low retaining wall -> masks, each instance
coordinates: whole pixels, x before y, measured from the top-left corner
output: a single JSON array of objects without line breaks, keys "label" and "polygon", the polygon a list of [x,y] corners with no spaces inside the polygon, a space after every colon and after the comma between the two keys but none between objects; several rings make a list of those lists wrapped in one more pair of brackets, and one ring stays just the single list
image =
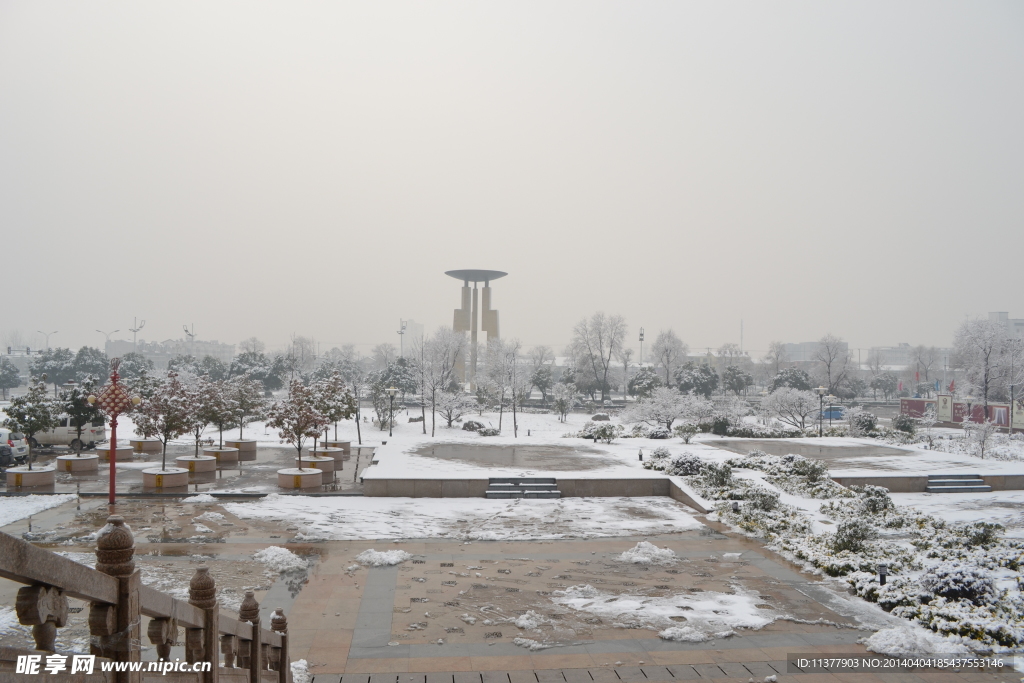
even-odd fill
[{"label": "low retaining wall", "polygon": [[[489,484],[488,479],[366,479],[364,483],[364,495],[374,497],[429,497],[444,498],[467,497],[485,497]],[[670,496],[670,480],[665,478],[621,479],[567,479],[557,478],[557,485],[562,497],[621,497]]]},{"label": "low retaining wall", "polygon": [[[895,475],[891,476],[831,476],[833,480],[845,487],[871,485],[884,487],[895,493],[914,492],[925,492],[929,482],[928,475],[901,476]],[[1024,490],[1024,475],[996,475],[982,474],[985,483],[991,486],[994,491],[1001,490]],[[951,472],[947,474],[955,474]]]}]

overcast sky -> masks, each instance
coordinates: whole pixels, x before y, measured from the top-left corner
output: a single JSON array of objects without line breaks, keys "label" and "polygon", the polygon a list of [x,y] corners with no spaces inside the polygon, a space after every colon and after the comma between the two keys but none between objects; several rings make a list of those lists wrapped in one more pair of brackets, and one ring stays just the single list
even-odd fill
[{"label": "overcast sky", "polygon": [[50,345],[102,344],[98,329],[126,331],[135,315],[147,321],[142,338],[180,338],[183,324],[194,324],[198,338],[233,342],[254,335],[277,347],[297,333],[327,344],[395,342],[400,317],[450,326],[461,284],[442,274],[452,268],[491,268],[511,273],[493,286],[503,336],[561,347],[579,317],[600,310],[625,315],[634,345],[637,328],[672,328],[694,348],[738,342],[742,318],[747,349],[762,350],[770,340],[804,341],[833,331],[857,347],[905,342],[946,345],[963,317],[1001,309],[1024,318],[1024,2],[550,2],[88,2],[1,1],[0,6],[0,209],[3,311],[0,333],[58,330]]}]

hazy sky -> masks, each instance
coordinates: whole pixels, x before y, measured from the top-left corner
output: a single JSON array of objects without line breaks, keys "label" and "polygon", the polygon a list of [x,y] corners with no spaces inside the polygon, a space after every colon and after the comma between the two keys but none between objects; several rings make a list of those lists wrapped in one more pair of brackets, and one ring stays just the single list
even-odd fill
[{"label": "hazy sky", "polygon": [[395,342],[399,318],[450,326],[460,284],[442,273],[454,268],[493,268],[511,273],[494,286],[504,336],[561,347],[579,317],[600,310],[625,315],[634,345],[637,328],[673,328],[694,348],[738,341],[742,317],[746,349],[763,350],[769,340],[803,341],[834,331],[858,347],[904,342],[946,345],[963,316],[1003,309],[1024,318],[1024,4],[1017,2],[522,2],[2,2],[0,6],[0,217],[4,313],[0,333],[58,330],[50,345],[100,344],[95,328],[127,330],[134,315],[147,320],[144,339],[180,338],[182,325],[194,323],[199,338],[234,342],[255,334],[274,347],[301,333],[325,344]]}]

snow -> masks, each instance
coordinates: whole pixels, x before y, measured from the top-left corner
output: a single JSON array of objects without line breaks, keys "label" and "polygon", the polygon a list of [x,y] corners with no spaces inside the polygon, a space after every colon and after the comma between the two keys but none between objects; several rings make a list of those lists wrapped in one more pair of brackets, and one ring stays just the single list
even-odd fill
[{"label": "snow", "polygon": [[223,514],[212,511],[208,511],[194,518],[196,520],[201,520],[215,522],[223,522],[226,518]]},{"label": "snow", "polygon": [[268,569],[279,572],[294,570],[304,569],[308,566],[306,560],[287,549],[280,546],[269,546],[257,552],[252,557],[257,561],[267,566]]},{"label": "snow", "polygon": [[294,496],[270,495],[258,501],[223,504],[223,510],[242,519],[287,518],[299,527],[297,541],[419,538],[446,538],[466,540],[500,540],[619,537],[672,533],[701,528],[685,506],[667,497],[537,499],[490,500],[481,498],[409,498],[337,497],[313,498]]},{"label": "snow", "polygon": [[541,625],[548,622],[549,620],[543,616],[538,614],[534,610],[529,610],[524,614],[515,619],[514,623],[516,627],[526,630],[532,630],[539,629]]},{"label": "snow", "polygon": [[862,641],[868,650],[882,654],[897,655],[915,655],[936,653],[971,654],[967,648],[953,641],[937,636],[925,628],[910,624],[880,630]]},{"label": "snow", "polygon": [[0,607],[0,637],[4,636],[13,631],[22,628],[18,620],[16,611],[12,608],[8,607]]},{"label": "snow", "polygon": [[200,523],[198,523],[194,525],[195,529],[198,533],[213,533],[212,529]]},{"label": "snow", "polygon": [[952,523],[966,523],[983,521],[1001,524],[1006,528],[1005,536],[1009,538],[1024,538],[1024,491],[1009,490],[983,493],[889,493],[894,504],[911,506],[926,514],[936,516]]},{"label": "snow", "polygon": [[373,549],[369,549],[356,556],[355,560],[365,565],[376,567],[393,566],[405,561],[413,557],[410,553],[400,550],[377,551]]},{"label": "snow", "polygon": [[0,498],[0,525],[6,525],[39,513],[45,510],[59,506],[77,499],[76,494],[46,495],[37,495],[33,494],[25,496],[7,496]]},{"label": "snow", "polygon": [[673,564],[676,559],[675,552],[668,548],[659,548],[655,545],[646,541],[641,541],[633,548],[624,552],[617,558],[619,561],[645,565],[656,564]]},{"label": "snow", "polygon": [[307,660],[301,659],[291,663],[292,683],[310,683],[311,677],[308,668]]},{"label": "snow", "polygon": [[661,597],[623,594],[605,593],[588,584],[569,587],[561,591],[554,591],[552,600],[557,604],[594,615],[618,627],[659,629],[669,633],[667,639],[687,638],[696,643],[697,634],[687,631],[673,631],[676,627],[683,629],[679,622],[686,621],[685,626],[702,635],[706,639],[724,637],[732,634],[735,628],[760,629],[782,615],[755,606],[758,600],[757,593],[734,586],[734,594],[709,591]]},{"label": "snow", "polygon": [[205,493],[185,498],[180,502],[184,503],[216,503],[217,499],[210,494]]},{"label": "snow", "polygon": [[513,639],[513,643],[517,646],[523,647],[531,651],[536,651],[548,649],[552,646],[527,638],[518,637]]},{"label": "snow", "polygon": [[659,632],[658,636],[665,640],[681,642],[702,642],[716,638],[721,638],[733,635],[734,631],[723,631],[710,634],[693,628],[689,626],[671,627]]}]

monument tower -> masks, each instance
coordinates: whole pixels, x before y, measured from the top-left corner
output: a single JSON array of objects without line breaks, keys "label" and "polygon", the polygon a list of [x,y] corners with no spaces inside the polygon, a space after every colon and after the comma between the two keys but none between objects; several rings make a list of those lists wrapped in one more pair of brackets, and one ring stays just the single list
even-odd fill
[{"label": "monument tower", "polygon": [[[470,332],[470,360],[467,379],[467,370],[464,356],[459,362],[459,377],[464,382],[469,381],[471,391],[475,391],[478,354],[478,319],[482,331],[487,332],[487,341],[500,338],[499,332],[498,311],[491,309],[491,294],[490,281],[506,276],[505,272],[490,270],[469,269],[446,271],[446,275],[463,281],[461,296],[461,308],[454,310],[454,332]],[[477,285],[483,281],[482,294],[482,311],[479,306]],[[470,282],[474,283],[472,289],[468,286]]]}]

